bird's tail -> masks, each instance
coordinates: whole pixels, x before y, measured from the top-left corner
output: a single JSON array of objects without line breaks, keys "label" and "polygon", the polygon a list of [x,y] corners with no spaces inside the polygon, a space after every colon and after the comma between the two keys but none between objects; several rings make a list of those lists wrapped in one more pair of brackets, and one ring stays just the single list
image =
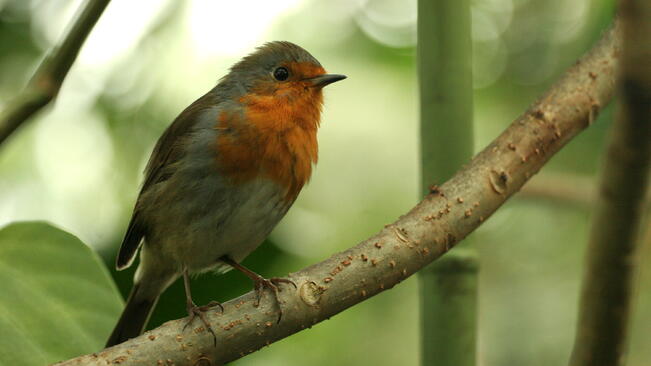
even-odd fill
[{"label": "bird's tail", "polygon": [[158,295],[151,295],[144,292],[138,282],[133,287],[128,298],[124,309],[120,318],[108,340],[105,347],[109,347],[121,343],[142,333],[158,300]]}]

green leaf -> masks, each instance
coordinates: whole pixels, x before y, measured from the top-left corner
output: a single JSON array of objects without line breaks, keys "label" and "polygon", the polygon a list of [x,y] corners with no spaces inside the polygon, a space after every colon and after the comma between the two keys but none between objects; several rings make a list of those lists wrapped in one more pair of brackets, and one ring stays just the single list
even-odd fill
[{"label": "green leaf", "polygon": [[11,224],[0,231],[0,365],[42,365],[101,350],[122,308],[122,301],[118,291],[104,265],[96,254],[78,239],[72,235],[45,223],[36,222]]}]

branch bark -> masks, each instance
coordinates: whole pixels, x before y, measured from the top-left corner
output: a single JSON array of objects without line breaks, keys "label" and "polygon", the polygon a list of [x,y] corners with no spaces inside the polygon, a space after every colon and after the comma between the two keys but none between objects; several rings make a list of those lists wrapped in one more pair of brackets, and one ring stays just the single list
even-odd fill
[{"label": "branch bark", "polygon": [[299,290],[284,286],[280,297],[284,311],[282,321],[276,325],[277,309],[273,301],[264,298],[259,308],[253,307],[254,293],[248,293],[224,304],[224,314],[217,309],[206,314],[217,334],[219,344],[214,347],[212,338],[202,326],[183,331],[186,319],[171,321],[141,336],[102,351],[63,362],[58,365],[104,365],[112,362],[127,365],[173,364],[210,365],[222,364],[236,359],[326,319],[399,283],[445,253],[482,223],[544,165],[552,155],[593,122],[597,113],[611,98],[614,87],[614,71],[619,53],[618,30],[614,28],[605,33],[602,40],[582,58],[545,94],[466,166],[440,187],[432,187],[429,194],[412,210],[368,239],[345,251],[290,275]]},{"label": "branch bark", "polygon": [[601,178],[600,197],[595,211],[587,254],[587,262],[580,304],[575,346],[570,364],[574,366],[624,365],[638,246],[640,239],[640,225],[644,210],[644,201],[651,165],[651,44],[648,37],[651,32],[651,3],[645,0],[621,0],[620,5],[620,15],[622,26],[622,44],[621,67],[618,73],[618,101],[615,123],[613,127]]},{"label": "branch bark", "polygon": [[106,7],[110,0],[88,0],[85,6],[76,19],[58,47],[54,48],[46,58],[42,61],[37,70],[25,88],[13,101],[9,102],[5,109],[0,114],[0,145],[19,127],[30,117],[53,100],[56,96],[70,68],[74,62],[85,40]]}]

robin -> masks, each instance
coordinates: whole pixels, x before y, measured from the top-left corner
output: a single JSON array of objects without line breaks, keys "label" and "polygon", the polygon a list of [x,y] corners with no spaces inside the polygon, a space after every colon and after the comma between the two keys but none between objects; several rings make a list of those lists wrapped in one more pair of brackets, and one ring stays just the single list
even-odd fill
[{"label": "robin", "polygon": [[211,306],[222,306],[216,302],[198,307],[192,300],[189,274],[215,270],[221,273],[235,268],[253,280],[258,306],[263,289],[271,289],[276,296],[281,283],[294,284],[290,280],[279,278],[266,279],[241,265],[241,261],[260,245],[289,209],[310,177],[318,152],[316,132],[319,126],[323,99],[322,87],[347,77],[343,75],[326,74],[324,68],[310,53],[293,43],[276,41],[263,45],[234,65],[214,88],[187,107],[166,130],[157,142],[145,170],[145,178],[117,258],[117,269],[122,270],[130,266],[140,246],[140,261],[134,277],[134,283],[123,312],[106,345],[114,345],[141,334],[161,293],[181,275],[184,282],[189,323],[198,316],[214,335],[203,314]]}]

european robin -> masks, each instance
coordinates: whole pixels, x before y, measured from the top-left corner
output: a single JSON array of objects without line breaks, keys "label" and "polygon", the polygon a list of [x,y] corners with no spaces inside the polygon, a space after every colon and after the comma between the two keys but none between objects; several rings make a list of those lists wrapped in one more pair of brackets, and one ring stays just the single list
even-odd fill
[{"label": "european robin", "polygon": [[277,294],[279,284],[293,281],[279,278],[266,279],[238,263],[259,246],[286,213],[311,175],[313,165],[317,162],[317,136],[323,99],[322,88],[331,83],[344,79],[345,75],[327,74],[319,62],[304,49],[292,43],[276,41],[263,45],[234,65],[214,88],[187,107],[164,132],[155,146],[145,171],[145,178],[117,258],[117,270],[129,267],[140,247],[140,262],[134,277],[134,284],[121,316],[106,345],[114,345],[141,334],[160,294],[181,275],[184,281],[189,322],[198,316],[212,332],[202,313],[214,303],[199,307],[192,301],[189,274],[213,270],[223,272],[233,269],[239,270],[254,281],[259,303],[262,290],[269,288]]}]

